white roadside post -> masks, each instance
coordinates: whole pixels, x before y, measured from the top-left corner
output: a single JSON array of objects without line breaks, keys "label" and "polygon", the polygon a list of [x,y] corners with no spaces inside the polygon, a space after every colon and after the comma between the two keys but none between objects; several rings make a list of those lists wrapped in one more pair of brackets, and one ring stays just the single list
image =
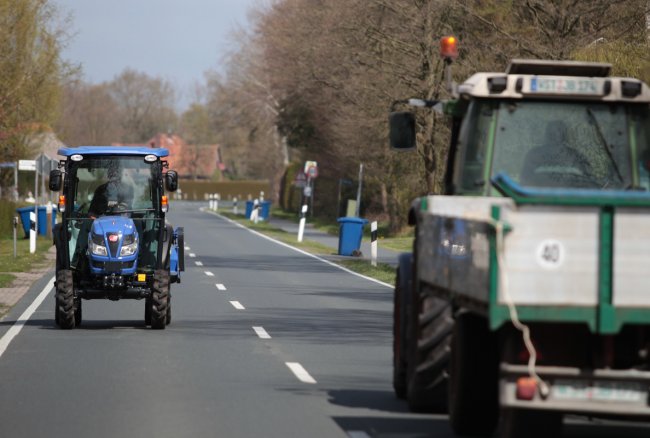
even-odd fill
[{"label": "white roadside post", "polygon": [[29,212],[30,222],[30,253],[35,253],[36,247],[36,238],[37,234],[36,225],[37,227],[36,218],[36,214],[32,211]]},{"label": "white roadside post", "polygon": [[371,224],[371,262],[372,266],[376,267],[377,265],[377,223],[378,222],[374,221]]},{"label": "white roadside post", "polygon": [[237,197],[234,197],[233,200],[233,214],[237,215],[238,213],[238,201]]},{"label": "white roadside post", "polygon": [[259,210],[260,206],[258,198],[253,201],[253,205],[249,219],[252,221],[256,224],[258,223],[259,217]]},{"label": "white roadside post", "polygon": [[302,242],[303,238],[304,231],[306,219],[306,215],[308,208],[307,204],[306,204],[302,206],[301,213],[301,218],[300,218],[298,234],[297,239],[298,242]]},{"label": "white roadside post", "polygon": [[218,203],[220,199],[220,194],[218,193],[215,194],[215,198],[214,211],[217,212],[218,210]]},{"label": "white roadside post", "polygon": [[213,195],[211,194],[208,195],[209,204],[208,209],[210,210],[214,210],[213,205]]}]

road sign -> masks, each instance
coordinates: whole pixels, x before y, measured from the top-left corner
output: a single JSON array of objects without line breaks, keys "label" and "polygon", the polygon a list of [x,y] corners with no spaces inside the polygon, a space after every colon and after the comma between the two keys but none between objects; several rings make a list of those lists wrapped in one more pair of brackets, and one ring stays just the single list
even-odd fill
[{"label": "road sign", "polygon": [[19,160],[18,165],[18,169],[22,171],[35,171],[36,169],[36,160]]},{"label": "road sign", "polygon": [[49,175],[50,171],[57,168],[57,161],[50,159],[46,154],[42,154],[37,157],[36,162],[36,168],[41,175]]},{"label": "road sign", "polygon": [[306,186],[307,182],[307,175],[301,172],[299,172],[295,177],[294,181],[294,185],[297,187],[302,188]]},{"label": "road sign", "polygon": [[[310,173],[309,174],[311,168],[317,169],[318,165],[316,161],[306,161],[304,167],[304,173],[311,176]],[[317,171],[316,169],[316,173],[317,175]]]},{"label": "road sign", "polygon": [[314,179],[318,177],[318,167],[310,167],[307,172],[307,175],[312,179]]}]

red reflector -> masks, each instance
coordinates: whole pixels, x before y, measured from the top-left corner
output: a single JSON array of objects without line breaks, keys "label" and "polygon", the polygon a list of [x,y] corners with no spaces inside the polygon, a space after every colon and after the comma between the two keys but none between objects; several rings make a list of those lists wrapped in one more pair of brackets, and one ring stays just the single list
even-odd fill
[{"label": "red reflector", "polygon": [[536,379],[529,377],[522,377],[517,380],[516,389],[516,398],[520,400],[533,400],[537,389],[537,383]]},{"label": "red reflector", "polygon": [[117,242],[119,238],[118,235],[109,235],[108,238],[109,242]]}]

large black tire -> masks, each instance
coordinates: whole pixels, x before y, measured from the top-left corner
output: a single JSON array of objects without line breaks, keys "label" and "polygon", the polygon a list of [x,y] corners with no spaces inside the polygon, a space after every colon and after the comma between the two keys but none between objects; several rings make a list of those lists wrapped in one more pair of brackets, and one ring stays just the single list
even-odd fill
[{"label": "large black tire", "polygon": [[563,415],[558,412],[546,412],[530,410],[516,409],[504,409],[501,413],[501,422],[500,426],[499,437],[504,438],[536,438],[559,437],[562,435],[562,425]]},{"label": "large black tire", "polygon": [[418,243],[417,238],[414,242],[413,255],[411,262],[412,269],[410,275],[410,295],[405,298],[406,306],[406,322],[407,340],[406,344],[407,358],[407,401],[410,410],[414,412],[431,412],[442,413],[447,411],[447,370],[449,359],[449,349],[451,333],[453,322],[451,315],[450,305],[445,301],[434,296],[430,288],[423,288],[418,279],[417,264]]},{"label": "large black tire", "polygon": [[75,320],[75,324],[77,327],[81,325],[82,319],[82,302],[80,298],[78,298],[74,300],[75,306],[75,310],[74,314]]},{"label": "large black tire", "polygon": [[144,315],[145,325],[149,326],[151,323],[152,306],[152,302],[151,298],[146,298],[145,301],[145,311]]},{"label": "large black tire", "polygon": [[396,396],[401,399],[405,399],[407,392],[407,360],[406,356],[407,334],[408,298],[412,293],[411,288],[412,264],[412,255],[409,253],[399,254],[396,276],[394,294],[393,329],[393,386]]},{"label": "large black tire", "polygon": [[151,328],[159,330],[164,329],[166,325],[167,312],[170,284],[169,272],[165,270],[155,270],[152,289],[151,306]]},{"label": "large black tire", "polygon": [[498,389],[498,355],[495,335],[490,331],[485,318],[469,313],[462,313],[457,316],[453,331],[452,342],[451,361],[449,371],[450,376],[449,387],[449,414],[451,426],[456,434],[467,436],[482,436],[491,435],[497,426],[499,414]]},{"label": "large black tire", "polygon": [[431,289],[418,287],[417,293],[419,302],[419,310],[417,318],[417,342],[414,354],[414,362],[415,366],[410,369],[409,385],[407,398],[410,410],[417,412],[431,412],[442,413],[447,412],[448,404],[448,368],[450,360],[450,353],[451,339],[454,323],[452,315],[451,306],[448,302],[433,295]]},{"label": "large black tire", "polygon": [[74,294],[73,275],[71,270],[59,270],[56,275],[56,284],[55,295],[56,301],[55,316],[55,320],[58,326],[63,329],[73,329],[75,326],[75,311]]}]

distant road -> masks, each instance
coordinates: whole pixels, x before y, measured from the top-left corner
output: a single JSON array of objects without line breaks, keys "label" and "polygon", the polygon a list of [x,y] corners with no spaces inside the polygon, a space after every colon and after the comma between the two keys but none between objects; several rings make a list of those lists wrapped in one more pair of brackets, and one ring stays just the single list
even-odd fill
[{"label": "distant road", "polygon": [[[173,203],[170,218],[173,224],[186,227],[186,271],[180,285],[173,285],[173,322],[164,332],[144,329],[144,301],[84,301],[84,323],[72,332],[56,329],[53,320],[54,299],[51,291],[0,358],[0,437],[176,437],[453,437],[445,416],[409,414],[391,389],[392,290],[262,238],[224,220],[198,210],[199,204]],[[0,324],[0,336],[6,335],[18,317],[44,288],[51,274],[38,283]],[[592,426],[570,426],[570,436],[611,436],[612,429]],[[624,430],[627,437],[648,436],[647,429]]]}]

